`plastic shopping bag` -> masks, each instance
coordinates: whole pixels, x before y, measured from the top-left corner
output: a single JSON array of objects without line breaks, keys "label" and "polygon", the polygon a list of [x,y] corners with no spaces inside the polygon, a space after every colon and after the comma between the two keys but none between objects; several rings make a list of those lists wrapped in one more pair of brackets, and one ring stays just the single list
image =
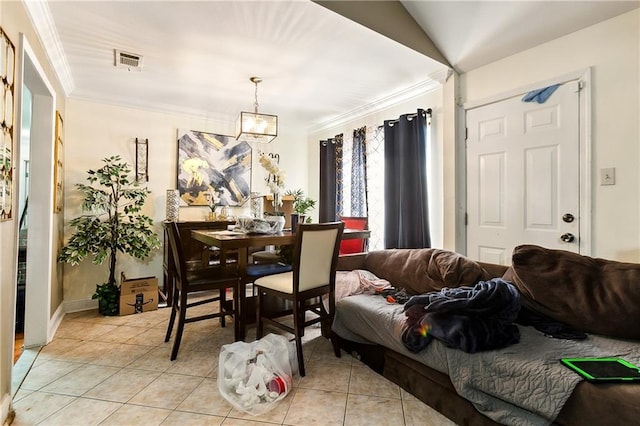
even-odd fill
[{"label": "plastic shopping bag", "polygon": [[285,397],[290,391],[292,384],[292,376],[298,370],[295,348],[294,344],[281,335],[269,334],[261,339],[250,343],[240,341],[222,346],[219,357],[218,380],[218,388],[221,395],[237,409],[252,415],[259,415],[266,412],[275,407],[276,403]]}]

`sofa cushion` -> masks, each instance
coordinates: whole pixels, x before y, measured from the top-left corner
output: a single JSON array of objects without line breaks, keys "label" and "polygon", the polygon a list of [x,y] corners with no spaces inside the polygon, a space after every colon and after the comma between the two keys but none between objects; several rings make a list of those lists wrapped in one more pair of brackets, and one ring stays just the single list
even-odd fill
[{"label": "sofa cushion", "polygon": [[640,333],[640,282],[640,264],[624,263],[615,261],[589,257],[566,251],[549,249],[532,245],[523,245],[515,248],[512,257],[512,265],[502,278],[513,283],[520,291],[522,304],[539,313],[585,332],[623,338],[640,339]]},{"label": "sofa cushion", "polygon": [[364,267],[379,277],[388,280],[394,287],[403,288],[410,294],[420,294],[432,291],[438,291],[445,287],[456,287],[464,285],[473,285],[479,281],[491,278],[487,272],[476,262],[454,252],[439,249],[425,248],[423,249],[391,249],[369,252],[365,257]]}]

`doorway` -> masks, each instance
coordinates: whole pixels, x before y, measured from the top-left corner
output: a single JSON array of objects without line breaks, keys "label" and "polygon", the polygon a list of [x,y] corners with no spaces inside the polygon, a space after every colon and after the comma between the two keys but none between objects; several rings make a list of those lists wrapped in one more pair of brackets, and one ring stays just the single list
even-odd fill
[{"label": "doorway", "polygon": [[[55,113],[55,92],[38,60],[25,35],[21,33],[19,38],[16,77],[16,111],[20,112],[16,126],[17,133],[16,140],[22,141],[23,132],[29,131],[28,165],[29,169],[28,180],[16,182],[16,193],[28,194],[27,218],[28,230],[24,284],[25,288],[24,303],[24,345],[25,349],[41,347],[49,342],[53,332],[51,317],[51,300],[53,271],[55,270],[55,257],[53,243],[53,176]],[[12,384],[20,382],[20,375],[25,374],[34,357],[27,357],[23,354],[12,370]],[[23,105],[26,98],[30,98],[31,106],[31,118],[29,126],[23,126]],[[16,163],[15,175],[23,177],[25,164]],[[16,220],[16,252],[20,245],[18,238],[18,224]],[[17,158],[23,158],[20,145],[15,154]]]},{"label": "doorway", "polygon": [[[590,250],[589,210],[590,192],[587,133],[588,125],[588,72],[562,80],[556,91],[544,104],[521,102],[522,95],[531,89],[521,91],[466,109],[467,138],[466,143],[466,201],[467,221],[466,225],[467,257],[491,263],[510,264],[513,247],[522,244],[530,244],[587,254]],[[547,87],[550,83],[537,86]]]},{"label": "doorway", "polygon": [[18,178],[18,255],[16,289],[16,305],[14,351],[14,364],[22,353],[24,346],[24,331],[25,309],[28,232],[28,215],[29,177],[30,133],[32,113],[32,94],[28,87],[23,84],[22,94],[20,145],[18,163],[20,172]]}]

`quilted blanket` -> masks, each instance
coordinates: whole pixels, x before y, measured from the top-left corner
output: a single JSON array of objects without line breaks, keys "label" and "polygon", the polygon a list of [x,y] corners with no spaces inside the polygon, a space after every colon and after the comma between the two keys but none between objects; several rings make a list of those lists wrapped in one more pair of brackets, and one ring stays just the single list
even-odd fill
[{"label": "quilted blanket", "polygon": [[349,340],[382,345],[405,356],[416,360],[449,376],[458,394],[468,400],[483,414],[500,423],[510,425],[546,425],[551,424],[581,378],[577,374],[560,364],[559,357],[619,356],[635,364],[640,364],[640,346],[637,342],[613,339],[592,335],[581,341],[556,339],[549,337],[529,326],[520,326],[520,342],[502,349],[471,353],[451,348],[436,340],[419,353],[412,353],[404,345],[401,339],[402,328],[405,318],[401,305],[388,304],[382,297],[369,295],[357,295],[343,298],[336,306],[336,315],[333,329],[338,335]]}]

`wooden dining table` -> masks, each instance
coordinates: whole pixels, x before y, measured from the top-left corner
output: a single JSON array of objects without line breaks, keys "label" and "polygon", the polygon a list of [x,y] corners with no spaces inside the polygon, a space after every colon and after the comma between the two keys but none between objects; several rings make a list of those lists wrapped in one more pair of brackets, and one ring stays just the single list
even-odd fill
[{"label": "wooden dining table", "polygon": [[[295,244],[296,233],[288,230],[272,234],[256,234],[227,230],[191,230],[191,238],[210,246],[220,248],[220,266],[225,268],[227,252],[231,250],[237,251],[237,264],[239,275],[238,298],[239,302],[234,320],[236,331],[236,339],[244,340],[246,335],[247,315],[247,305],[246,284],[253,281],[245,275],[249,255],[249,248],[254,247],[289,245]],[[344,229],[342,239],[368,239],[370,235],[370,230]]]}]

